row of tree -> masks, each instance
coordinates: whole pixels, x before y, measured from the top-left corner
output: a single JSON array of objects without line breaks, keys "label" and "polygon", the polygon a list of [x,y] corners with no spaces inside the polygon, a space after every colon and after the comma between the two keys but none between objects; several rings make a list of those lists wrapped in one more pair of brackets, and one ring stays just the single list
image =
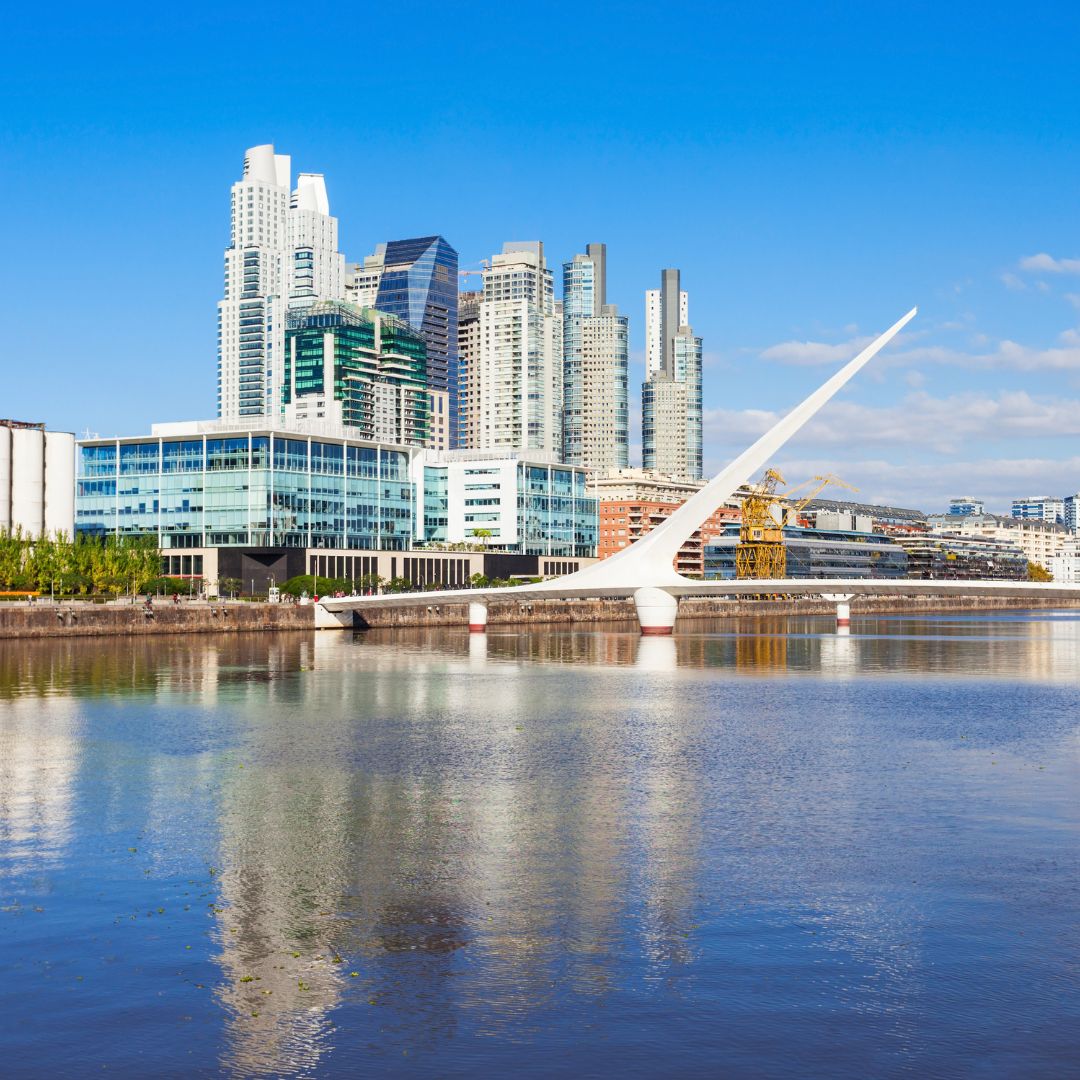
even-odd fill
[{"label": "row of tree", "polygon": [[[304,594],[311,596],[328,596],[339,592],[348,594],[386,593],[400,593],[416,591],[437,591],[461,588],[462,586],[437,583],[419,585],[404,577],[384,578],[376,574],[368,574],[354,580],[319,577],[311,575],[298,575],[282,583],[280,589],[283,594],[299,597]],[[517,583],[509,579],[491,578],[477,573],[470,578],[469,586],[476,588],[502,587]],[[223,588],[219,582],[219,592]]]},{"label": "row of tree", "polygon": [[59,595],[120,594],[153,591],[161,580],[161,563],[155,536],[125,537],[110,536],[104,540],[80,534],[73,540],[61,533],[31,539],[18,528],[13,531],[0,530],[0,590],[36,592]]}]

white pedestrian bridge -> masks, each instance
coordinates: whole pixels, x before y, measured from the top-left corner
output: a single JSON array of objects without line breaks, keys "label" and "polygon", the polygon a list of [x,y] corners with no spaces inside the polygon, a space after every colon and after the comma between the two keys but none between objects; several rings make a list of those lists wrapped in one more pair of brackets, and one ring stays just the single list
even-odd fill
[{"label": "white pedestrian bridge", "polygon": [[857,595],[1012,597],[1054,601],[1080,599],[1080,585],[1037,582],[961,580],[867,579],[692,580],[677,573],[672,562],[682,545],[704,522],[756,473],[863,367],[916,315],[918,309],[912,309],[775,425],[653,530],[619,553],[572,574],[534,584],[498,588],[323,598],[317,603],[317,626],[353,626],[354,613],[377,608],[436,607],[468,603],[470,631],[481,632],[486,628],[488,603],[568,599],[633,599],[643,635],[671,634],[681,597],[700,596],[778,595],[792,597],[818,596],[837,603],[837,624],[844,627],[848,619],[848,600]]}]

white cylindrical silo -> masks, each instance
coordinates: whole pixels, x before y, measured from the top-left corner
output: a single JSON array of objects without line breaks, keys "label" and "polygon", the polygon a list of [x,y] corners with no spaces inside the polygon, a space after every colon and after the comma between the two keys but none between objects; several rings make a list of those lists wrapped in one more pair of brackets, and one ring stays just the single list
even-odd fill
[{"label": "white cylindrical silo", "polygon": [[11,430],[5,426],[0,426],[0,532],[11,530],[11,478],[12,474],[11,445]]},{"label": "white cylindrical silo", "polygon": [[75,456],[75,439],[73,433],[57,432],[45,432],[44,531],[51,536],[60,531],[70,537],[74,536]]},{"label": "white cylindrical silo", "polygon": [[11,430],[12,444],[12,528],[22,527],[24,535],[32,537],[40,536],[44,528],[44,431],[33,428],[15,428]]}]

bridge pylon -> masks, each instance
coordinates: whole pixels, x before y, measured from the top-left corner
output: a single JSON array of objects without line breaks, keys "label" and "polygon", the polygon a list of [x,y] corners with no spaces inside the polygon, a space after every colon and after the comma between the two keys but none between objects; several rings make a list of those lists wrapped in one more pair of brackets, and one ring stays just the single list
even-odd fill
[{"label": "bridge pylon", "polygon": [[[682,587],[694,584],[675,570],[673,562],[681,546],[701,525],[762,467],[917,314],[917,308],[912,309],[807,397],[662,522],[637,541],[607,559],[567,576],[545,582],[535,588],[555,593],[572,589],[572,595],[585,595],[588,587],[633,589],[636,603],[639,591],[644,595],[638,609],[643,633],[667,633],[663,626],[673,626],[678,601],[668,593],[666,601],[656,595],[671,587]],[[642,621],[642,611],[651,622]]]}]

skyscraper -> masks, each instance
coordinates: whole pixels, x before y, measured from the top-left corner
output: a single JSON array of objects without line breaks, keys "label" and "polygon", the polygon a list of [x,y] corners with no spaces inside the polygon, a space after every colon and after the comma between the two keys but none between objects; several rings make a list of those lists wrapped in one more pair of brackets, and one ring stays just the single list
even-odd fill
[{"label": "skyscraper", "polygon": [[507,242],[483,272],[483,294],[481,304],[476,380],[479,426],[477,448],[537,450],[559,456],[562,449],[562,327],[556,312],[552,273],[546,266],[542,242]]},{"label": "skyscraper", "polygon": [[344,298],[344,259],[337,250],[337,220],[331,217],[324,179],[319,174],[301,173],[295,192],[291,188],[291,159],[268,144],[251,148],[245,154],[242,178],[231,186],[231,242],[225,253],[224,296],[218,305],[218,416],[231,418],[280,415],[285,317],[288,307],[302,307],[320,299]]},{"label": "skyscraper", "polygon": [[[691,327],[682,322],[686,309],[678,269],[664,269],[662,275],[659,303],[652,306],[659,308],[660,343],[660,367],[648,374],[642,390],[642,430],[643,466],[671,476],[700,479],[702,475],[702,339],[694,335]],[[650,301],[647,293],[647,321],[649,317]]]},{"label": "skyscraper", "polygon": [[450,443],[457,446],[459,421],[458,322],[458,254],[441,235],[379,243],[374,254],[365,258],[363,265],[351,267],[347,289],[349,299],[358,304],[397,316],[422,334],[427,348],[427,377],[430,391],[447,393],[449,403]]},{"label": "skyscraper", "polygon": [[480,446],[481,406],[480,365],[480,312],[482,300],[482,292],[459,292],[458,350],[459,354],[459,446],[463,448],[474,448]]},{"label": "skyscraper", "polygon": [[628,319],[618,314],[617,306],[606,304],[606,244],[588,244],[585,253],[564,264],[563,333],[563,460],[569,464],[582,465],[594,473],[628,466]]},{"label": "skyscraper", "polygon": [[[658,289],[646,290],[646,379],[662,367],[661,302],[662,291]],[[680,289],[679,296],[679,325],[688,325],[688,293]]]},{"label": "skyscraper", "polygon": [[325,301],[290,311],[287,318],[283,395],[286,422],[302,427],[308,421],[337,423],[356,429],[361,438],[390,443],[421,446],[426,444],[430,417],[425,372],[425,347],[422,335],[398,317],[342,302]]}]

